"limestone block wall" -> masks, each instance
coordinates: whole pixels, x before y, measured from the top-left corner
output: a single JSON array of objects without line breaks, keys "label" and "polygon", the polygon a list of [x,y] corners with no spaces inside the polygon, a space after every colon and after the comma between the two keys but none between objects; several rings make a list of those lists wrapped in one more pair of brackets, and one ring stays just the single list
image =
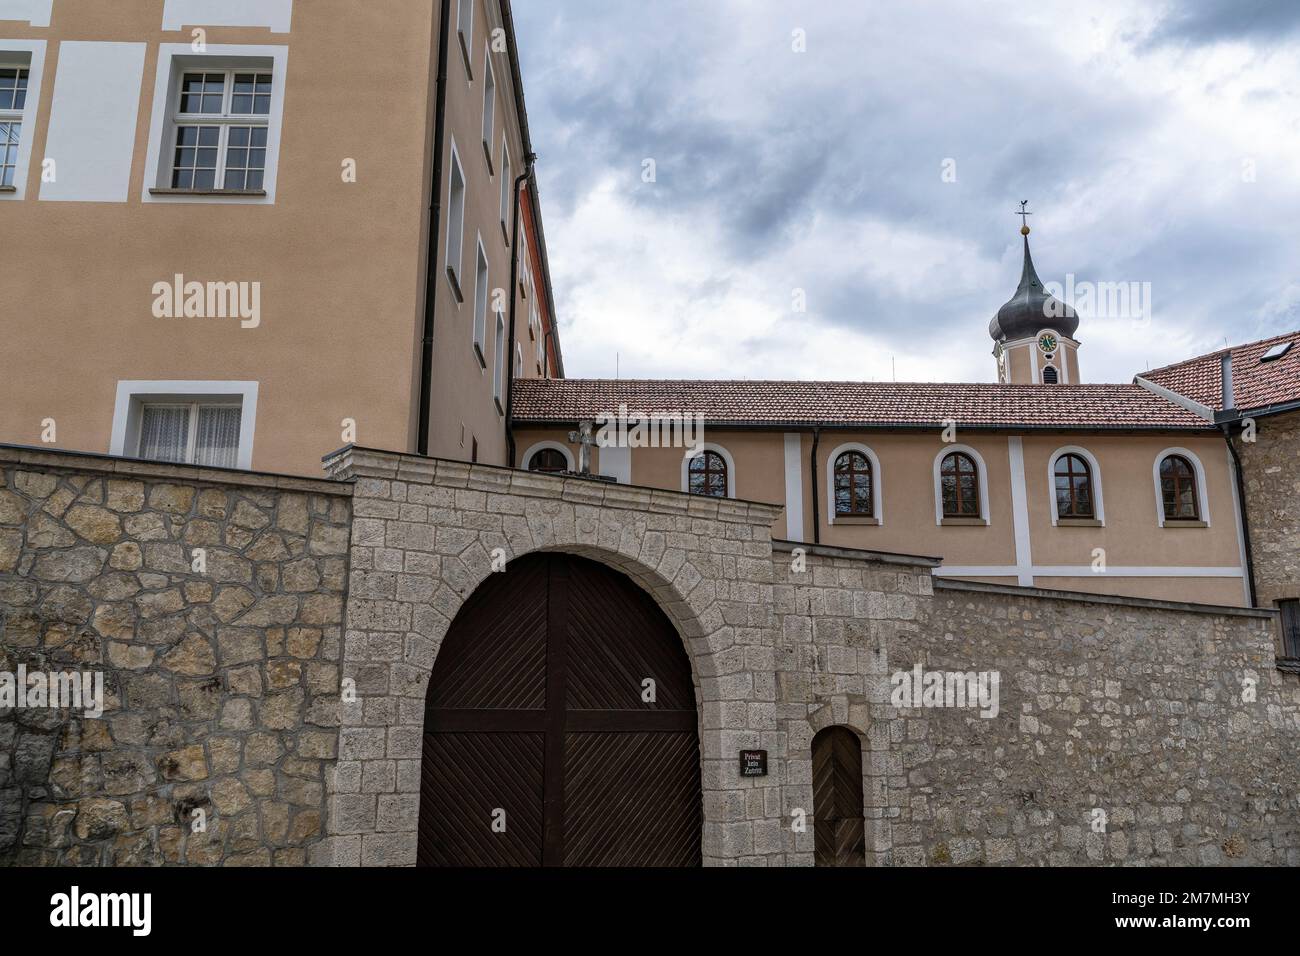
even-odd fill
[{"label": "limestone block wall", "polygon": [[1255,442],[1233,441],[1241,458],[1244,477],[1246,505],[1252,540],[1258,603],[1266,607],[1281,599],[1300,599],[1300,411],[1258,419]]},{"label": "limestone block wall", "polygon": [[[834,723],[852,727],[863,740],[868,862],[886,865],[1011,864],[1296,864],[1300,859],[1300,691],[1296,677],[1274,669],[1271,614],[928,580],[929,572],[826,549],[810,549],[804,573],[796,573],[789,550],[774,554],[776,611],[784,647],[778,657],[778,708],[790,745],[787,810],[812,807],[810,744],[814,733]],[[894,707],[892,675],[920,663],[925,671],[990,672],[1000,675],[998,714],[987,719],[971,708]],[[800,838],[789,862],[810,863],[811,841]]]},{"label": "limestone block wall", "polygon": [[77,709],[0,707],[0,864],[302,864],[324,830],[326,766],[336,758],[343,593],[346,587],[351,488],[347,485],[0,447],[0,672],[90,672],[104,676],[104,713],[94,718]]},{"label": "limestone block wall", "polygon": [[[313,859],[337,865],[412,865],[416,859],[421,749],[426,687],[441,643],[460,605],[492,571],[492,551],[500,547],[508,560],[539,550],[563,550],[601,560],[623,571],[654,596],[683,636],[697,686],[704,800],[703,855],[707,864],[783,863],[787,849],[780,800],[786,742],[777,722],[772,617],[770,527],[779,507],[741,501],[694,498],[683,494],[349,447],[326,463],[335,478],[355,480],[351,553],[352,585],[347,599],[343,675],[356,683],[356,702],[343,704],[337,773],[329,814],[330,839]],[[761,745],[773,752],[775,771],[769,778],[739,778],[738,749]]]}]

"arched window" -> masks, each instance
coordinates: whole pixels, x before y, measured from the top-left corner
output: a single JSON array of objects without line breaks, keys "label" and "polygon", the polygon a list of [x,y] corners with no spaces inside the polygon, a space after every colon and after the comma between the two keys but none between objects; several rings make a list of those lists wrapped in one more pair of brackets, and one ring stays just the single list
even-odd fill
[{"label": "arched window", "polygon": [[940,472],[944,518],[979,518],[981,513],[980,504],[979,473],[975,461],[966,453],[956,452],[945,456],[942,462]]},{"label": "arched window", "polygon": [[562,451],[554,448],[543,448],[532,455],[528,463],[527,470],[535,472],[549,473],[553,474],[565,472],[569,470],[568,460]]},{"label": "arched window", "polygon": [[872,488],[873,476],[871,461],[862,452],[850,451],[836,457],[834,470],[835,512],[836,516],[851,516],[872,517],[874,512]]},{"label": "arched window", "polygon": [[688,490],[690,494],[723,498],[727,497],[728,483],[727,462],[720,453],[710,450],[705,450],[690,460]]},{"label": "arched window", "polygon": [[1049,365],[1042,368],[1042,379],[1044,384],[1058,384],[1058,372],[1055,367]]},{"label": "arched window", "polygon": [[1069,453],[1060,456],[1055,463],[1054,475],[1058,518],[1095,518],[1096,512],[1091,470],[1088,464],[1080,455]]},{"label": "arched window", "polygon": [[1169,455],[1162,460],[1159,468],[1160,484],[1165,520],[1196,520],[1200,518],[1196,471],[1191,462],[1181,455]]}]

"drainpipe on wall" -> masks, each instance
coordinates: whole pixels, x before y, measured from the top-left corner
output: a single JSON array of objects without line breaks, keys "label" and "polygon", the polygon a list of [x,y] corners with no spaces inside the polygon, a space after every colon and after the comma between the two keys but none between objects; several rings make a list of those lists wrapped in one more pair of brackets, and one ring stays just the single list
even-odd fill
[{"label": "drainpipe on wall", "polygon": [[426,268],[425,304],[421,346],[421,366],[416,449],[418,455],[427,456],[429,451],[429,427],[430,423],[436,296],[439,270],[438,263],[445,126],[448,70],[447,66],[450,22],[450,0],[441,0],[439,18],[438,67],[435,98],[434,137]]},{"label": "drainpipe on wall", "polygon": [[[1220,425],[1235,469],[1235,482],[1242,537],[1244,542],[1249,599],[1252,607],[1257,606],[1257,598],[1252,548],[1246,502],[1243,467],[1238,453],[1232,439],[1231,422],[1225,421]],[[1231,412],[1236,409],[1232,370],[1232,353],[1228,352],[1221,359],[1221,394],[1224,412]]]},{"label": "drainpipe on wall", "polygon": [[820,544],[820,525],[817,457],[820,434],[820,428],[814,428],[810,457],[812,494],[813,544]]},{"label": "drainpipe on wall", "polygon": [[[512,256],[509,291],[510,295],[510,311],[507,343],[515,345],[516,316],[518,304],[518,294],[517,290],[519,259],[517,242],[520,218],[520,190],[524,181],[531,178],[537,155],[530,152],[525,158],[525,169],[514,180],[513,206],[511,232],[511,250]],[[515,468],[516,446],[512,419],[513,411],[513,386],[515,375],[515,349],[510,349],[506,358],[507,364],[505,427],[507,450],[507,467]]]}]

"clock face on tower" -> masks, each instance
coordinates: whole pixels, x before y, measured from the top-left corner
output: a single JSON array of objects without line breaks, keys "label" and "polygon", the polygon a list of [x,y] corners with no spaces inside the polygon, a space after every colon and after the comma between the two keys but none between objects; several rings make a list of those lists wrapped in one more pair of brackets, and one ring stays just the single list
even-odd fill
[{"label": "clock face on tower", "polygon": [[1055,352],[1059,343],[1055,334],[1048,332],[1042,332],[1037,341],[1037,345],[1042,352],[1047,353]]}]

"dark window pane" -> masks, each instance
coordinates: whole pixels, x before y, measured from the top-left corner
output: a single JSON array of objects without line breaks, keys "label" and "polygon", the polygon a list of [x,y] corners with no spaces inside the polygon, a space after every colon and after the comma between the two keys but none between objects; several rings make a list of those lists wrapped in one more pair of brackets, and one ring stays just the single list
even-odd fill
[{"label": "dark window pane", "polygon": [[266,164],[265,161],[266,153],[265,149],[254,149],[249,151],[249,167],[253,168],[264,169]]},{"label": "dark window pane", "polygon": [[270,111],[270,96],[259,95],[255,97],[253,113],[257,115],[268,115]]},{"label": "dark window pane", "polygon": [[231,127],[228,138],[230,147],[247,147],[249,140],[249,127]]},{"label": "dark window pane", "polygon": [[174,164],[177,167],[190,168],[195,165],[195,161],[196,150],[189,148],[181,148],[176,151],[176,160]]},{"label": "dark window pane", "polygon": [[258,75],[257,84],[257,93],[262,94],[270,94],[272,90],[272,76],[269,74]]},{"label": "dark window pane", "polygon": [[229,170],[226,172],[224,189],[244,189],[244,184],[243,178],[245,173],[238,170]]},{"label": "dark window pane", "polygon": [[0,109],[13,109],[15,93],[12,89],[0,89]]},{"label": "dark window pane", "polygon": [[251,114],[252,110],[253,96],[235,95],[232,100],[232,113],[238,115],[246,115]]},{"label": "dark window pane", "polygon": [[227,166],[234,168],[244,168],[247,166],[248,152],[246,149],[230,149],[228,152]]},{"label": "dark window pane", "polygon": [[16,110],[24,109],[25,105],[26,90],[20,90],[15,94],[13,108]]},{"label": "dark window pane", "polygon": [[255,84],[255,78],[254,74],[236,74],[234,81],[234,92],[238,94],[243,93],[251,94],[254,90]]},{"label": "dark window pane", "polygon": [[263,181],[263,172],[259,170],[249,171],[247,178],[247,189],[260,190],[264,188]]},{"label": "dark window pane", "polygon": [[177,170],[174,174],[172,184],[172,188],[183,189],[188,189],[192,187],[193,175],[190,170]]},{"label": "dark window pane", "polygon": [[197,151],[196,166],[210,169],[216,167],[217,152],[215,149],[202,148]]},{"label": "dark window pane", "polygon": [[196,170],[194,176],[194,188],[206,190],[215,188],[215,170],[209,169],[204,170]]},{"label": "dark window pane", "polygon": [[[252,129],[251,144],[255,147],[264,148],[267,144],[267,136],[268,130],[264,127],[256,127]],[[714,455],[715,459],[721,464],[721,457]]]}]

